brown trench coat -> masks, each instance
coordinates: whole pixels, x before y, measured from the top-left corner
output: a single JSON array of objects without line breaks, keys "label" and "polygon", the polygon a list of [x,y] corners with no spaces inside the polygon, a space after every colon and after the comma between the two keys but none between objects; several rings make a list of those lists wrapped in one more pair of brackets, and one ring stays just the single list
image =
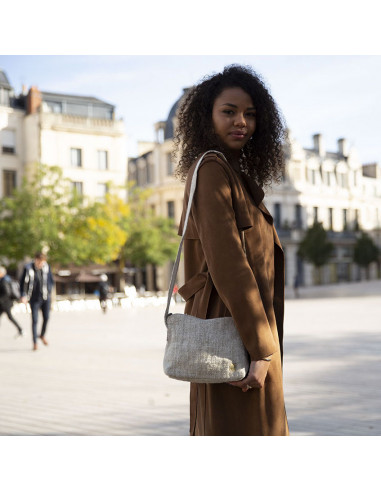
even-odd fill
[{"label": "brown trench coat", "polygon": [[[190,435],[288,435],[288,427],[284,403],[282,375],[282,357],[284,294],[284,262],[283,251],[270,214],[262,202],[264,194],[261,188],[251,181],[240,171],[234,169],[214,153],[205,158],[199,169],[197,185],[184,241],[185,284],[178,290],[186,302],[185,313],[205,319],[232,315],[251,360],[256,360],[272,355],[264,387],[260,389],[252,389],[245,393],[239,388],[226,384],[207,384],[191,383],[190,404]],[[183,213],[179,228],[181,236],[189,196],[190,184],[196,162],[189,170],[185,191]],[[243,249],[240,231],[244,231],[246,251],[246,257]]]}]

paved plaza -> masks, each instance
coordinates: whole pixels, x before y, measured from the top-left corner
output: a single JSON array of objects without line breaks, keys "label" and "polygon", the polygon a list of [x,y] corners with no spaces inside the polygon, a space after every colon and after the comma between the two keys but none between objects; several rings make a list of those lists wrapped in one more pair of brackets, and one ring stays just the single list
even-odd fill
[{"label": "paved plaza", "polygon": [[[188,383],[171,380],[162,373],[162,359],[166,336],[163,320],[164,305],[150,307],[113,308],[106,314],[94,309],[71,312],[53,312],[47,334],[49,346],[40,345],[36,353],[31,350],[30,314],[17,313],[16,317],[26,332],[24,338],[15,340],[16,330],[6,317],[2,315],[0,327],[0,435],[93,435],[184,436],[188,434]],[[291,436],[344,435],[350,436],[381,435],[381,281],[300,289],[300,298],[294,300],[292,291],[287,292],[285,319],[285,344],[284,377],[286,404]],[[178,303],[172,311],[182,312],[184,304]]]}]

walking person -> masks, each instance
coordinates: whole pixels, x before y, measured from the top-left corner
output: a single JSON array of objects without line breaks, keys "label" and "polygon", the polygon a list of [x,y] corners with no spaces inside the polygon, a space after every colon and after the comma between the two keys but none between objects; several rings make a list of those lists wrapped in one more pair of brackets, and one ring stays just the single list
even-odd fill
[{"label": "walking person", "polygon": [[11,311],[13,304],[14,300],[12,295],[11,280],[7,273],[6,267],[0,266],[0,316],[4,313],[6,313],[9,320],[16,326],[18,333],[16,336],[16,338],[23,336],[23,330],[19,324],[13,316]]},{"label": "walking person", "polygon": [[199,168],[196,188],[184,241],[185,284],[178,291],[186,301],[185,313],[203,319],[232,316],[251,360],[248,373],[244,379],[233,383],[212,384],[190,383],[190,435],[289,435],[284,400],[282,376],[284,291],[284,260],[283,251],[270,214],[263,202],[264,194],[262,188],[281,177],[284,166],[283,144],[287,132],[275,103],[261,79],[250,67],[233,65],[225,68],[221,73],[206,77],[188,92],[179,108],[177,129],[175,137],[175,153],[179,158],[176,176],[186,182],[183,213],[179,229],[181,236],[190,192],[190,184],[197,161],[205,151],[215,150],[222,153],[207,154]]},{"label": "walking person", "polygon": [[[37,341],[39,337],[44,345],[48,345],[45,335],[50,314],[51,302],[51,293],[54,282],[50,267],[46,260],[46,255],[41,252],[37,252],[34,256],[34,261],[25,265],[20,281],[21,301],[26,304],[29,300],[32,316],[32,324],[33,350],[37,350]],[[37,335],[37,329],[39,309],[42,313],[43,319],[40,335]]]},{"label": "walking person", "polygon": [[101,308],[104,314],[106,314],[107,310],[107,300],[109,295],[110,289],[110,287],[108,283],[108,276],[105,274],[101,274],[100,278],[99,287],[99,299]]}]

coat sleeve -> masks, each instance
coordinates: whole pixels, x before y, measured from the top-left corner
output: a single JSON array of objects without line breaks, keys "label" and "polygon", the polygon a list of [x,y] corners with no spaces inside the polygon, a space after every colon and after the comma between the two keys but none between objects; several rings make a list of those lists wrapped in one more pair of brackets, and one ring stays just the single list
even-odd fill
[{"label": "coat sleeve", "polygon": [[272,334],[255,277],[244,253],[240,236],[236,223],[232,200],[230,181],[223,167],[216,161],[209,161],[199,167],[196,190],[192,205],[192,213],[198,232],[208,269],[217,292],[231,314],[245,346],[249,353],[251,360],[258,360],[273,354],[277,349],[277,345]]}]

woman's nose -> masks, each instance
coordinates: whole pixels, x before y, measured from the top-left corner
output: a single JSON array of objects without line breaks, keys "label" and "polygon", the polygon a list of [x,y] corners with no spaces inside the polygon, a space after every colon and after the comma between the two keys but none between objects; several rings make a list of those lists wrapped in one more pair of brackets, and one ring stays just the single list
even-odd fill
[{"label": "woman's nose", "polygon": [[246,126],[246,122],[245,118],[243,114],[237,113],[234,124],[237,126],[242,127]]}]

